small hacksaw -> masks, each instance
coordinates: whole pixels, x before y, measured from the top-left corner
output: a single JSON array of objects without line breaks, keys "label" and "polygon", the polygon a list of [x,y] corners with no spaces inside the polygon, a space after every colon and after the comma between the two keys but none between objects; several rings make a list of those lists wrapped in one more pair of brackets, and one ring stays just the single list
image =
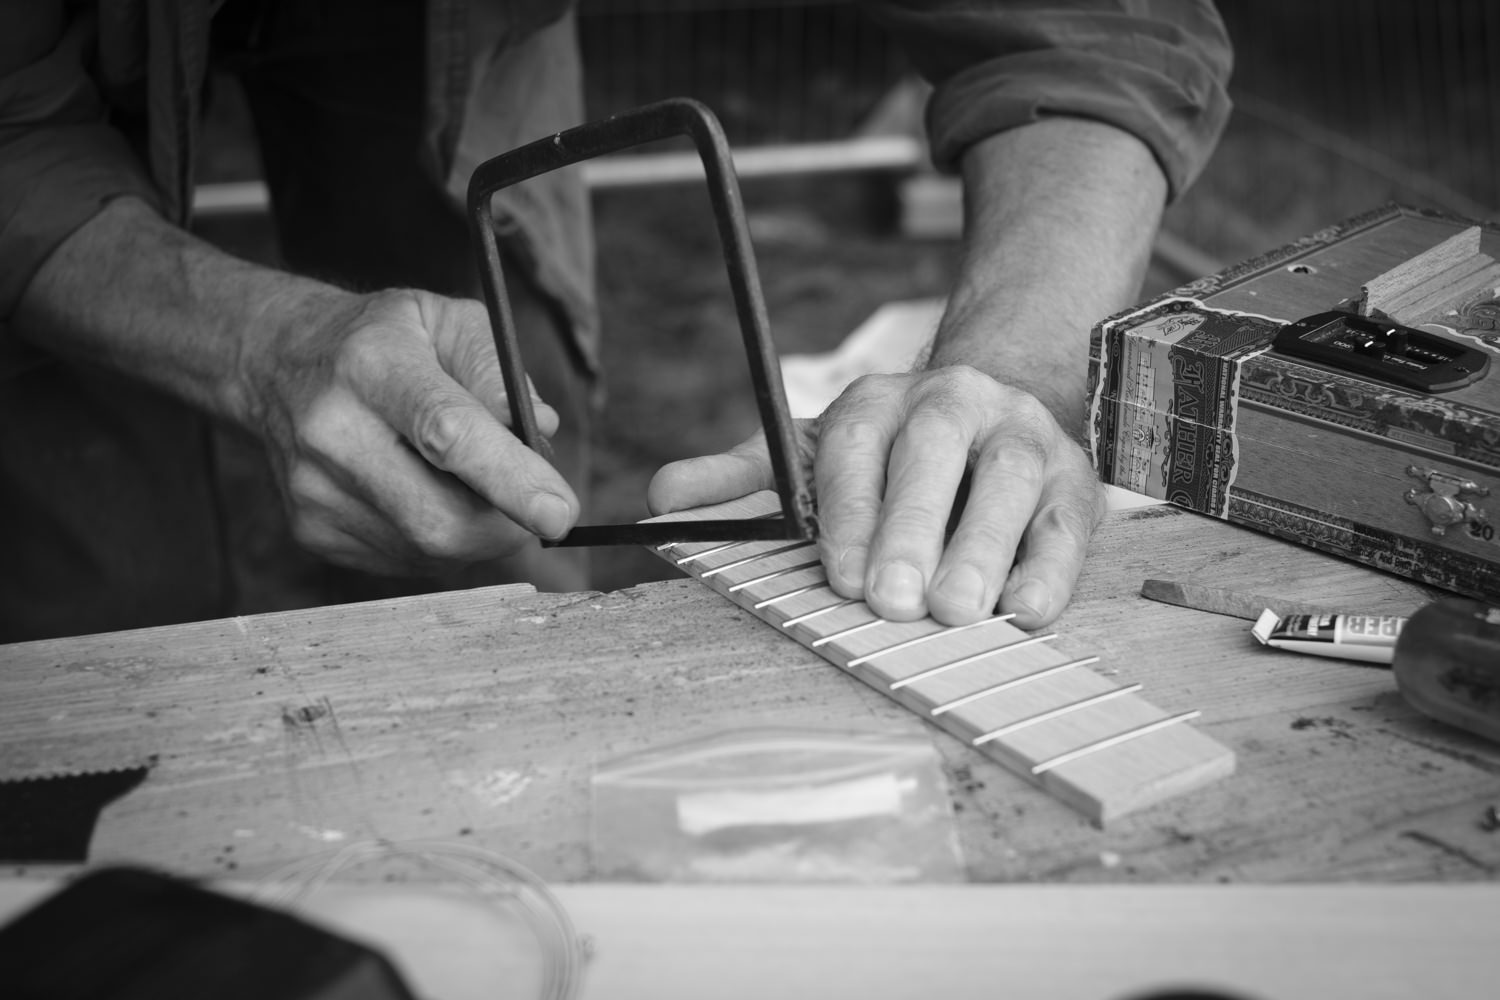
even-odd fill
[{"label": "small hacksaw", "polygon": [[711,111],[698,101],[676,97],[563,131],[482,162],[471,175],[467,199],[471,235],[478,253],[481,282],[509,402],[513,430],[528,447],[546,457],[551,451],[539,431],[502,271],[491,202],[495,192],[546,172],[645,143],[685,134],[692,139],[703,162],[779,500],[781,515],[758,519],[699,520],[576,526],[563,538],[541,542],[545,546],[640,544],[653,545],[684,541],[809,540],[817,537],[813,501],[797,452],[794,427],[786,399],[733,162],[722,127]]}]

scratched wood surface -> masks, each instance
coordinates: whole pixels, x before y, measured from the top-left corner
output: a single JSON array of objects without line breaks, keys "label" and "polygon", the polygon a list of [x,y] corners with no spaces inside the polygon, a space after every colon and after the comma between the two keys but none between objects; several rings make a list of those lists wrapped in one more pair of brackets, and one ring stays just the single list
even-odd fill
[{"label": "scratched wood surface", "polygon": [[1101,828],[688,578],[607,594],[544,594],[501,588],[0,647],[0,778],[153,763],[147,782],[105,811],[93,842],[93,860],[135,859],[195,873],[252,877],[314,852],[362,836],[450,838],[503,851],[556,881],[591,877],[589,776],[607,758],[681,739],[759,724],[927,733],[944,758],[969,878],[1070,882],[1493,879],[1500,870],[1500,836],[1485,817],[1500,801],[1500,748],[1425,720],[1402,703],[1388,671],[1261,649],[1241,621],[1148,602],[1137,595],[1145,577],[1184,579],[1367,611],[1411,612],[1429,593],[1409,582],[1174,508],[1162,507],[1115,514],[1098,535],[1076,602],[1054,628],[1059,650],[1103,657],[1093,668],[1112,679],[1142,681],[1163,710],[1202,709],[1196,726],[1237,752],[1234,776]]}]

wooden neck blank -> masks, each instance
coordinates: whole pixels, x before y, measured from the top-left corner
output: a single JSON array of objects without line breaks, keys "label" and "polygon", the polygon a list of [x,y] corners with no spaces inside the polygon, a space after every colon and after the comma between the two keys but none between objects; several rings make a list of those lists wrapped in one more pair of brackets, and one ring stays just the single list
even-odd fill
[{"label": "wooden neck blank", "polygon": [[[1232,774],[1235,761],[1232,751],[1187,724],[1196,711],[1165,712],[1137,694],[1141,685],[1118,682],[1091,669],[1099,657],[1064,653],[1052,644],[1055,635],[1023,632],[1001,615],[969,626],[948,627],[928,618],[904,623],[880,619],[861,601],[846,600],[830,589],[813,543],[751,541],[726,543],[677,543],[657,548],[657,553],[788,636],[1101,824]],[[775,494],[769,492],[655,519],[750,518],[772,515],[779,509]]]}]

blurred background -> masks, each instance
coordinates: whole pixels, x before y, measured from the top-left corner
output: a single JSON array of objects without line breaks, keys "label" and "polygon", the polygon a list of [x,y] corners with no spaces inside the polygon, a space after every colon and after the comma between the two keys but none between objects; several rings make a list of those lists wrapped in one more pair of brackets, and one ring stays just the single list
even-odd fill
[{"label": "blurred background", "polygon": [[[668,96],[698,97],[718,114],[741,161],[741,181],[776,345],[783,355],[830,352],[886,303],[941,297],[952,274],[958,245],[957,187],[929,169],[919,129],[924,87],[913,77],[898,45],[865,19],[854,2],[770,0],[581,0],[579,21],[591,119]],[[1500,4],[1481,0],[1218,0],[1237,53],[1231,92],[1237,107],[1220,147],[1196,186],[1169,210],[1142,296],[1151,296],[1391,200],[1483,220],[1494,219],[1500,196]],[[642,518],[646,481],[665,460],[726,449],[759,426],[715,230],[700,183],[674,181],[671,152],[649,148],[591,168],[606,349],[608,407],[596,442],[593,523]],[[240,254],[275,261],[274,239],[256,197],[258,168],[242,110],[227,85],[214,103],[200,202],[200,229]],[[677,574],[646,551],[628,547],[595,550],[596,587],[607,590]]]}]

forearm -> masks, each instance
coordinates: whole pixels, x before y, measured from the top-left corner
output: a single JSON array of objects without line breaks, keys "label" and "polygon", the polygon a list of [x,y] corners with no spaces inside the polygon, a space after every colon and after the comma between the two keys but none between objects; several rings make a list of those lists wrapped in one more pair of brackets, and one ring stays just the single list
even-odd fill
[{"label": "forearm", "polygon": [[1108,125],[1077,118],[1054,118],[1001,133],[973,146],[964,156],[966,251],[928,366],[967,364],[1036,396],[1070,433],[1080,433],[1084,402],[1089,331],[1096,321],[1130,304],[1137,297],[1166,198],[1166,180],[1148,148],[1133,136]]},{"label": "forearm", "polygon": [[[577,520],[578,500],[559,473],[506,429],[502,416],[509,408],[482,305],[411,289],[391,289],[358,295],[235,259],[170,226],[140,202],[120,198],[63,243],[28,285],[13,325],[22,336],[60,355],[89,360],[154,384],[205,410],[240,424],[261,437],[282,488],[294,536],[312,551],[345,565],[378,572],[432,572],[434,567],[512,554],[538,534],[557,538]],[[544,435],[556,431],[556,412],[539,406],[538,421]]]},{"label": "forearm", "polygon": [[326,309],[352,297],[332,287],[238,260],[172,225],[136,198],[115,199],[59,247],[30,282],[13,318],[13,331],[32,344],[59,356],[100,365],[152,384],[208,412],[246,426],[255,424],[257,404],[247,389],[246,371],[252,350],[272,343],[314,309]]}]

